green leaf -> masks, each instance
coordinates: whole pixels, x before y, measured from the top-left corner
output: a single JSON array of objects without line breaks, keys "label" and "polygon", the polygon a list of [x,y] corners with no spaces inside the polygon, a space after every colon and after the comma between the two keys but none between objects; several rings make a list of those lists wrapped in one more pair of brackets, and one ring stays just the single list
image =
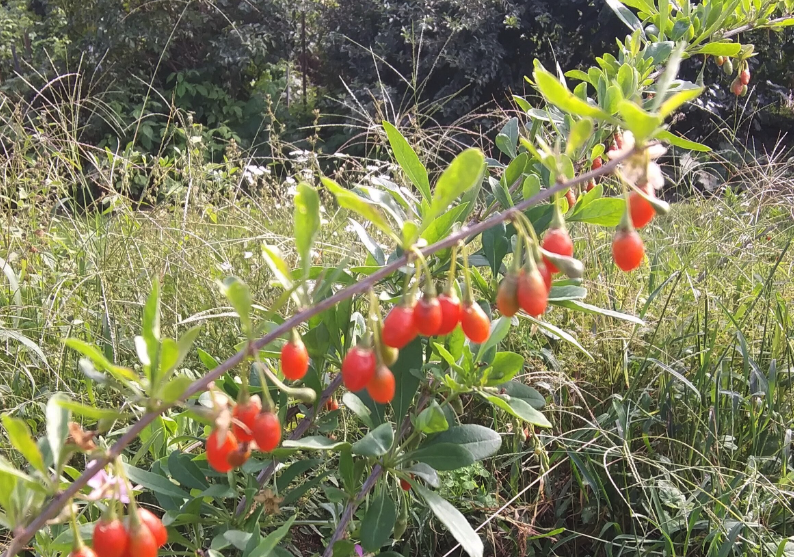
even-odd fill
[{"label": "green leaf", "polygon": [[502,153],[512,158],[516,158],[516,150],[518,142],[519,130],[519,122],[517,117],[512,117],[505,125],[501,131],[497,136],[495,140],[496,145]]},{"label": "green leaf", "polygon": [[99,408],[83,404],[64,397],[58,399],[56,404],[76,414],[93,419],[98,421],[103,420],[115,420],[125,415],[117,410]]},{"label": "green leaf", "polygon": [[435,469],[428,465],[420,462],[415,464],[404,470],[424,480],[429,486],[436,488],[440,487],[440,482],[439,477]]},{"label": "green leaf", "polygon": [[521,355],[510,352],[498,352],[493,361],[490,368],[486,372],[485,377],[487,380],[485,386],[491,386],[496,385],[512,379],[523,367],[524,359]]},{"label": "green leaf", "polygon": [[236,277],[229,276],[220,283],[221,292],[229,301],[238,315],[241,323],[241,328],[248,339],[253,339],[253,331],[250,312],[252,301],[249,287],[246,283]]},{"label": "green leaf", "polygon": [[508,190],[521,179],[530,161],[528,153],[523,152],[513,159],[503,173],[501,181],[502,185],[506,187],[506,191]]},{"label": "green leaf", "polygon": [[292,514],[284,523],[275,530],[266,536],[251,552],[248,557],[268,557],[274,551],[276,547],[288,533],[293,523],[297,517],[297,514]]},{"label": "green leaf", "polygon": [[504,393],[514,399],[520,399],[537,410],[544,408],[546,403],[544,397],[535,389],[525,384],[518,381],[509,381],[498,386],[500,392],[504,391]]},{"label": "green leaf", "polygon": [[416,427],[424,433],[429,434],[436,433],[447,430],[449,426],[447,420],[443,411],[437,402],[433,400],[428,407],[423,410],[416,419]]},{"label": "green leaf", "polygon": [[401,242],[399,237],[392,229],[385,217],[377,206],[366,199],[350,191],[343,188],[333,180],[323,176],[320,181],[327,187],[335,197],[339,205],[344,208],[349,209],[373,224],[390,237],[398,246]]},{"label": "green leaf", "polygon": [[165,477],[161,475],[140,469],[123,462],[125,472],[129,480],[161,495],[165,495],[179,499],[189,499],[190,495]]},{"label": "green leaf", "polygon": [[427,228],[434,219],[449,209],[450,204],[461,195],[481,182],[485,171],[485,156],[479,149],[469,148],[458,155],[443,172],[436,185],[430,207],[423,217],[422,224],[422,229]]},{"label": "green leaf", "polygon": [[46,434],[53,460],[56,465],[56,469],[60,466],[61,454],[65,441],[68,435],[68,423],[70,419],[70,412],[58,404],[58,401],[67,398],[63,394],[57,393],[48,400],[45,413],[46,421]]},{"label": "green leaf", "polygon": [[162,401],[169,404],[179,400],[187,388],[192,384],[193,380],[191,377],[184,375],[178,375],[167,381],[160,389],[160,397]]},{"label": "green leaf", "polygon": [[635,316],[595,306],[576,300],[564,300],[552,302],[556,305],[585,313],[602,315],[619,319],[641,325],[645,324],[643,320]]},{"label": "green leaf", "polygon": [[574,156],[590,137],[593,131],[593,122],[589,119],[585,118],[578,121],[574,124],[570,132],[566,146],[566,154],[570,156]]},{"label": "green leaf", "polygon": [[304,275],[312,265],[311,250],[320,227],[321,220],[320,213],[320,201],[319,196],[315,188],[304,182],[300,182],[297,187],[297,193],[294,199],[294,222],[295,244],[301,259]]},{"label": "green leaf", "polygon": [[391,403],[395,416],[401,417],[406,416],[418,389],[422,372],[423,363],[422,340],[418,338],[399,351],[398,360],[390,368],[394,375],[396,384],[396,391],[395,396]]},{"label": "green leaf", "polygon": [[742,45],[740,43],[730,42],[712,42],[704,45],[691,54],[699,54],[703,55],[720,56],[735,57],[740,53]]},{"label": "green leaf", "polygon": [[427,171],[419,159],[416,153],[407,141],[402,135],[391,123],[383,121],[383,125],[395,157],[398,163],[410,180],[420,191],[424,199],[430,200],[431,193]]},{"label": "green leaf", "polygon": [[482,233],[481,237],[484,254],[490,265],[492,276],[496,277],[500,270],[504,258],[507,254],[510,246],[506,233],[506,227],[504,223],[499,223]]},{"label": "green leaf", "polygon": [[201,469],[192,460],[190,455],[183,453],[178,450],[174,450],[168,457],[168,470],[170,474],[180,485],[190,489],[206,490],[210,485]]},{"label": "green leaf", "polygon": [[534,174],[529,174],[525,179],[522,186],[522,195],[525,200],[530,198],[536,195],[540,192],[540,178]]},{"label": "green leaf", "polygon": [[481,393],[483,397],[496,406],[502,409],[515,417],[523,420],[531,424],[541,427],[550,428],[551,424],[543,414],[522,400],[499,395],[494,395],[486,393]]},{"label": "green leaf", "polygon": [[378,457],[384,455],[390,448],[394,440],[394,432],[391,423],[385,423],[380,425],[370,432],[363,438],[352,445],[351,450],[352,454],[374,457]]},{"label": "green leaf", "polygon": [[135,381],[139,377],[130,369],[114,365],[101,353],[97,347],[79,339],[73,338],[68,338],[63,341],[66,346],[73,349],[87,357],[97,369],[108,372],[119,380],[128,381]]},{"label": "green leaf", "polygon": [[423,230],[421,236],[429,244],[433,244],[447,236],[454,223],[458,221],[461,216],[468,211],[470,203],[461,203],[437,218]]},{"label": "green leaf", "polygon": [[565,284],[563,285],[554,285],[549,293],[549,301],[555,301],[575,299],[584,299],[587,294],[587,290],[583,287],[572,284]]},{"label": "green leaf", "polygon": [[360,529],[361,535],[361,542],[364,549],[369,552],[375,552],[381,548],[388,540],[394,527],[397,513],[395,504],[386,489],[382,489],[379,495],[371,501],[362,521]]},{"label": "green leaf", "polygon": [[[160,343],[160,291],[159,282],[156,278],[152,284],[152,288],[144,307],[142,325],[142,336],[145,342],[148,357],[150,365],[155,367],[158,358]],[[156,377],[149,377],[152,384],[156,384]],[[149,371],[153,376],[155,372],[154,367]]]},{"label": "green leaf", "polygon": [[565,219],[572,222],[582,222],[602,226],[610,227],[618,225],[625,209],[625,200],[622,198],[598,198],[586,203],[582,203],[578,209],[572,214]]},{"label": "green leaf", "polygon": [[668,116],[682,105],[693,100],[699,96],[704,89],[701,87],[693,87],[680,90],[676,92],[664,101],[661,105],[659,111],[663,118]]},{"label": "green leaf", "polygon": [[528,101],[527,101],[522,97],[515,95],[512,96],[512,97],[515,103],[525,112],[529,111],[531,108],[531,106]]},{"label": "green leaf", "polygon": [[446,527],[470,557],[482,557],[484,549],[482,541],[463,515],[451,504],[435,493],[415,482],[411,482],[414,489],[425,501],[436,516]]},{"label": "green leaf", "polygon": [[525,314],[519,314],[520,316],[533,322],[541,328],[551,333],[555,336],[566,341],[578,349],[592,361],[594,361],[594,359],[590,353],[583,347],[573,335],[549,323],[532,317]]},{"label": "green leaf", "polygon": [[450,443],[464,447],[472,456],[476,460],[481,460],[495,454],[499,449],[501,445],[501,438],[499,434],[491,429],[477,424],[466,424],[453,427],[446,431],[434,436],[422,446],[425,447],[443,443]]},{"label": "green leaf", "polygon": [[424,463],[430,466],[436,470],[445,471],[449,471],[459,469],[473,464],[476,460],[470,452],[464,447],[460,445],[451,443],[441,443],[422,447],[406,455],[405,460],[412,460]]},{"label": "green leaf", "polygon": [[282,447],[306,450],[338,450],[350,446],[349,442],[342,441],[335,441],[323,436],[316,435],[318,436],[310,436],[295,440],[287,440],[282,443]]},{"label": "green leaf", "polygon": [[641,142],[652,136],[657,129],[662,123],[662,118],[657,115],[653,115],[645,111],[635,103],[624,99],[618,105],[618,111],[624,122],[625,128],[630,130],[634,134],[636,141]]},{"label": "green leaf", "polygon": [[620,103],[623,99],[623,94],[621,88],[616,85],[611,85],[607,88],[603,103],[605,109],[610,115],[615,114],[618,110]]},{"label": "green leaf", "polygon": [[590,78],[588,74],[580,70],[570,70],[565,72],[565,76],[570,78],[579,80],[586,83],[590,83]]},{"label": "green leaf", "polygon": [[18,469],[10,463],[2,456],[0,454],[0,474],[7,476],[7,477],[22,480],[27,486],[40,492],[45,491],[45,486],[39,481],[22,471]]},{"label": "green leaf", "polygon": [[643,27],[641,21],[637,18],[635,14],[618,0],[605,0],[609,6],[621,20],[625,24],[633,31],[640,30],[644,33]]},{"label": "green leaf", "polygon": [[500,317],[500,318],[492,322],[490,335],[486,342],[481,345],[477,353],[476,359],[479,361],[488,350],[495,347],[506,337],[509,332],[511,319],[506,317]]},{"label": "green leaf", "polygon": [[356,414],[356,415],[369,429],[373,429],[374,427],[371,416],[371,412],[358,396],[351,392],[346,392],[342,397],[343,404],[349,409]]},{"label": "green leaf", "polygon": [[[417,223],[413,221],[405,221],[402,226],[401,230],[402,238],[402,243],[403,249],[407,249],[414,244],[419,235],[419,227]],[[433,241],[428,243],[434,243]],[[380,249],[379,245],[377,249]]]},{"label": "green leaf", "polygon": [[660,130],[653,136],[656,138],[665,141],[675,146],[699,152],[709,152],[713,149],[705,145],[677,136],[666,130]]},{"label": "green leaf", "polygon": [[589,117],[605,120],[610,120],[609,115],[599,108],[590,104],[576,96],[561,83],[551,74],[539,66],[532,74],[541,93],[547,101],[563,110],[580,116]]},{"label": "green leaf", "polygon": [[3,414],[2,419],[3,424],[7,432],[11,445],[22,454],[29,463],[37,470],[47,476],[47,469],[44,463],[42,454],[33,438],[27,425],[22,419],[13,417],[8,414]]}]

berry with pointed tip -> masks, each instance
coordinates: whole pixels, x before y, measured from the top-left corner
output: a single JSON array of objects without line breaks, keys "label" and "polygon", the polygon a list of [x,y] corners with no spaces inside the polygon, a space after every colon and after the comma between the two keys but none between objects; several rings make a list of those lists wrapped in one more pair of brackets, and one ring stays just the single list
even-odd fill
[{"label": "berry with pointed tip", "polygon": [[400,487],[405,491],[410,491],[411,487],[411,485],[406,479],[402,478],[400,480]]},{"label": "berry with pointed tip", "polygon": [[413,322],[416,329],[420,334],[427,337],[436,335],[442,324],[443,315],[440,303],[436,296],[425,294],[417,302],[413,310]]},{"label": "berry with pointed tip", "polygon": [[111,520],[101,519],[96,523],[93,533],[92,545],[98,557],[121,557],[124,553],[129,543],[129,536],[126,528],[122,521],[116,518]]},{"label": "berry with pointed tip", "polygon": [[294,380],[298,380],[304,377],[309,367],[309,354],[302,340],[297,336],[288,342],[282,347],[281,354],[281,365],[283,374],[287,379]]},{"label": "berry with pointed tip", "polygon": [[281,439],[281,426],[277,415],[272,412],[266,411],[259,414],[255,420],[254,429],[254,440],[261,451],[265,452],[269,452],[276,448],[279,444]]},{"label": "berry with pointed tip", "polygon": [[614,237],[612,245],[613,258],[617,266],[622,270],[628,272],[633,270],[640,266],[644,255],[644,245],[638,233],[634,230],[619,230]]},{"label": "berry with pointed tip", "polygon": [[537,267],[529,270],[523,270],[519,276],[518,281],[518,302],[520,306],[525,312],[533,317],[538,317],[545,312],[548,302],[548,290],[543,276]]},{"label": "berry with pointed tip", "polygon": [[437,334],[442,336],[451,333],[456,327],[460,321],[461,315],[461,306],[460,301],[453,291],[448,293],[442,293],[438,298],[442,311],[442,322]]},{"label": "berry with pointed tip", "polygon": [[416,328],[414,321],[414,307],[403,304],[394,307],[385,318],[383,326],[382,337],[382,341],[388,346],[399,349],[403,348],[417,337],[419,332]]},{"label": "berry with pointed tip", "polygon": [[[654,217],[656,212],[653,206],[650,202],[635,191],[631,191],[629,195],[629,209],[632,222],[635,228],[640,229],[649,224]],[[653,188],[646,186],[645,191],[648,196],[654,196]]]},{"label": "berry with pointed tip", "polygon": [[739,75],[739,79],[743,86],[744,85],[748,85],[750,81],[751,77],[751,76],[750,72],[748,68],[746,68],[741,71]]},{"label": "berry with pointed tip", "polygon": [[490,337],[490,322],[486,314],[479,304],[472,302],[463,305],[461,323],[464,334],[471,341],[477,344],[482,344]]},{"label": "berry with pointed tip", "polygon": [[366,387],[369,394],[373,401],[383,404],[391,402],[394,397],[396,387],[394,375],[387,367],[382,365],[377,367],[373,376]]},{"label": "berry with pointed tip", "polygon": [[[565,228],[551,228],[546,233],[542,242],[542,247],[547,251],[561,255],[570,257],[573,255],[574,247],[570,236]],[[552,274],[559,272],[559,269],[554,265],[544,256],[543,261]]]},{"label": "berry with pointed tip", "polygon": [[210,434],[206,442],[207,459],[211,467],[217,471],[223,473],[230,471],[233,467],[228,463],[227,459],[228,455],[238,447],[238,442],[235,436],[231,431],[227,431],[226,435],[221,443],[220,438],[219,429],[214,429]]},{"label": "berry with pointed tip", "polygon": [[505,316],[511,317],[517,313],[520,309],[518,299],[518,276],[513,272],[509,272],[502,281],[497,292],[496,305],[500,313]]},{"label": "berry with pointed tip", "polygon": [[731,85],[731,90],[734,95],[739,96],[743,93],[742,92],[744,86],[738,78],[735,78]]},{"label": "berry with pointed tip", "polygon": [[136,526],[132,526],[129,531],[129,543],[125,555],[131,557],[157,557],[158,547],[153,533],[142,523]]},{"label": "berry with pointed tip", "polygon": [[348,351],[342,363],[341,370],[343,382],[346,388],[352,392],[359,391],[365,387],[375,373],[376,363],[376,357],[374,351],[370,348],[359,346],[355,346]]},{"label": "berry with pointed tip", "polygon": [[150,531],[153,535],[156,543],[158,547],[162,547],[167,543],[168,537],[167,531],[160,518],[150,511],[146,509],[142,509],[138,508],[138,515],[140,520]]}]

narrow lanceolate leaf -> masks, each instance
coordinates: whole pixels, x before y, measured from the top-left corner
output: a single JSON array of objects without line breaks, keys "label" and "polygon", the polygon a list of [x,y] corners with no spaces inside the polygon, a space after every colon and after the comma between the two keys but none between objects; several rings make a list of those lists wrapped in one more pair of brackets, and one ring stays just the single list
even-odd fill
[{"label": "narrow lanceolate leaf", "polygon": [[268,535],[253,549],[249,555],[249,557],[267,557],[273,554],[274,549],[288,533],[297,515],[293,515],[289,517],[285,523]]},{"label": "narrow lanceolate leaf", "polygon": [[471,148],[459,154],[443,172],[436,185],[431,204],[423,219],[422,229],[426,228],[436,217],[448,210],[449,205],[461,195],[481,182],[486,168],[484,155],[479,149]]},{"label": "narrow lanceolate leaf", "polygon": [[70,417],[70,412],[58,404],[58,401],[65,396],[59,393],[52,396],[48,401],[46,407],[46,433],[51,452],[56,466],[60,464],[60,458],[63,447],[68,434],[68,424]]},{"label": "narrow lanceolate leaf", "polygon": [[248,338],[252,338],[253,332],[250,315],[251,301],[250,289],[243,281],[235,277],[228,277],[220,283],[221,290],[224,295],[229,301],[234,308],[240,319],[241,327]]},{"label": "narrow lanceolate leaf", "polygon": [[21,419],[6,414],[2,416],[2,421],[8,435],[9,440],[12,446],[20,452],[34,468],[43,474],[47,475],[47,470],[44,464],[42,455],[36,443],[33,439],[26,423]]},{"label": "narrow lanceolate leaf", "polygon": [[377,206],[368,200],[344,188],[331,179],[324,176],[320,178],[323,184],[335,197],[339,205],[356,213],[377,227],[391,238],[395,243],[400,244],[400,237],[394,232],[383,214]]},{"label": "narrow lanceolate leaf", "polygon": [[316,189],[308,184],[303,182],[297,185],[297,193],[294,200],[294,229],[296,247],[301,258],[302,266],[305,275],[311,266],[311,250],[320,227],[320,200]]},{"label": "narrow lanceolate leaf", "polygon": [[547,428],[551,427],[551,424],[543,414],[522,400],[520,399],[513,399],[508,396],[502,396],[485,393],[481,393],[484,398],[494,405],[500,408],[515,417],[537,426]]},{"label": "narrow lanceolate leaf", "polygon": [[383,121],[383,125],[396,160],[409,179],[419,190],[426,201],[431,199],[431,193],[427,171],[414,150],[403,136],[391,123]]},{"label": "narrow lanceolate leaf", "polygon": [[533,73],[536,84],[541,93],[548,102],[570,113],[586,117],[590,117],[609,120],[610,116],[598,107],[591,105],[584,100],[575,95],[553,75],[541,67],[537,67]]},{"label": "narrow lanceolate leaf", "polygon": [[[160,333],[160,292],[159,281],[155,280],[144,307],[142,327],[142,336],[145,341],[148,357],[150,364],[154,366],[157,361],[159,351]],[[154,382],[154,377],[149,378]],[[150,372],[155,374],[155,371]]]},{"label": "narrow lanceolate leaf", "polygon": [[396,507],[387,490],[383,489],[380,494],[371,502],[363,519],[361,525],[361,541],[364,549],[370,552],[375,552],[381,548],[388,540],[396,521]]},{"label": "narrow lanceolate leaf", "polygon": [[482,541],[463,515],[450,503],[435,493],[425,488],[416,482],[411,482],[414,489],[423,498],[437,518],[442,522],[470,557],[482,557],[484,549]]}]

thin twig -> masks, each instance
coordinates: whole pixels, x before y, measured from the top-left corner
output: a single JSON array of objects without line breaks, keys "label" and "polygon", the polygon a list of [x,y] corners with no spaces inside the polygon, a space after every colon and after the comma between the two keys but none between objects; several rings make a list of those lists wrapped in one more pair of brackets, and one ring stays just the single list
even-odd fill
[{"label": "thin twig", "polygon": [[[251,350],[256,351],[302,323],[343,301],[365,292],[378,282],[392,274],[408,262],[407,257],[403,256],[392,263],[383,267],[368,277],[340,291],[315,305],[300,312],[285,320],[279,327],[247,346],[189,386],[178,400],[170,404],[164,404],[145,414],[102,456],[90,462],[83,473],[62,492],[57,494],[25,528],[17,531],[5,552],[0,557],[14,557],[46,522],[55,517],[66,502],[77,494],[91,478],[117,457],[127,445],[139,437],[142,431],[160,415],[170,408],[207,389],[211,383],[246,359]],[[596,170],[592,170],[570,180],[559,182],[553,186],[484,221],[468,226],[440,241],[421,249],[422,256],[426,256],[451,247],[470,236],[475,236],[511,218],[517,213],[548,199],[553,195],[570,187],[610,173],[624,160],[635,152],[629,151]],[[308,428],[312,420],[306,418],[299,427]]]}]

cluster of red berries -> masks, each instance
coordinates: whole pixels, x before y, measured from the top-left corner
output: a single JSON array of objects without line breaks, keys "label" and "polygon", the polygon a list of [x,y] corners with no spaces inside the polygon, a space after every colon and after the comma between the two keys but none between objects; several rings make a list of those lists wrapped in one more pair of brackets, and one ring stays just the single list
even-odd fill
[{"label": "cluster of red berries", "polygon": [[128,519],[124,521],[118,518],[100,519],[95,526],[93,534],[92,547],[83,545],[70,553],[70,557],[156,557],[158,550],[167,543],[168,536],[166,528],[158,517],[146,509],[137,509],[137,521]]},{"label": "cluster of red berries", "polygon": [[232,423],[231,430],[227,430],[225,436],[221,437],[221,430],[215,429],[211,432],[206,441],[207,459],[211,467],[219,472],[224,473],[243,465],[250,458],[252,441],[262,452],[270,452],[279,445],[281,438],[281,425],[277,416],[273,411],[263,410],[259,397],[253,397],[236,405],[232,412]]},{"label": "cluster of red berries", "polygon": [[[736,77],[732,82],[730,88],[732,93],[737,96],[745,96],[748,90],[748,86],[751,76],[747,62],[744,61],[739,64],[741,69]],[[721,67],[726,75],[732,75],[734,70],[733,63],[729,57],[717,56],[715,59],[716,64]]]}]

